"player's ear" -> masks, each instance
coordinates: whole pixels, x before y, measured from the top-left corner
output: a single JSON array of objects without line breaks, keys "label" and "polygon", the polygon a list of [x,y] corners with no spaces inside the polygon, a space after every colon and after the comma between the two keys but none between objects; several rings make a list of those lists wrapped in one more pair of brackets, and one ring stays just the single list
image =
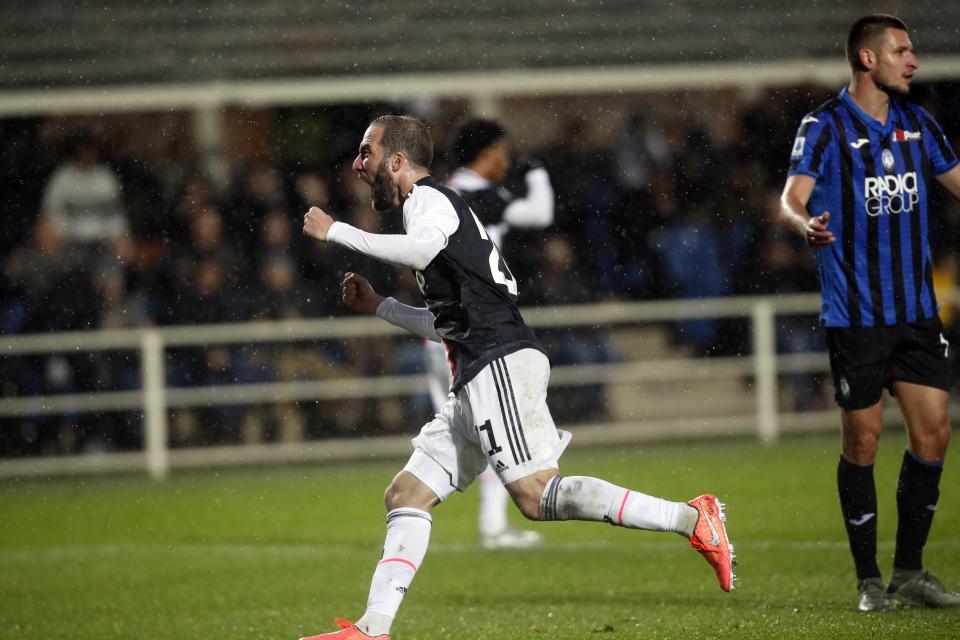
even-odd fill
[{"label": "player's ear", "polygon": [[864,47],[859,50],[859,59],[863,67],[868,70],[874,68],[876,65],[876,53],[871,49]]},{"label": "player's ear", "polygon": [[402,152],[398,152],[393,155],[391,163],[391,167],[393,171],[399,171],[404,162],[404,157]]}]

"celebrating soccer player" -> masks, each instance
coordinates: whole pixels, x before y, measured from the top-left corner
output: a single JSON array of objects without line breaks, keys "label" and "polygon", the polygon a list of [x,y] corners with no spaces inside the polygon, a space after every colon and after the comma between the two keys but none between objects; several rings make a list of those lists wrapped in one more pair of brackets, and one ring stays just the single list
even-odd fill
[{"label": "celebrating soccer player", "polygon": [[[458,193],[482,222],[491,241],[500,248],[510,228],[544,228],[553,221],[554,195],[547,170],[539,166],[530,167],[524,176],[526,194],[519,198],[503,186],[512,161],[511,144],[506,129],[496,121],[485,119],[471,119],[461,124],[454,135],[450,153],[457,163],[457,167],[446,184]],[[489,466],[478,478],[479,524],[480,544],[486,548],[527,548],[540,544],[543,538],[539,533],[510,526],[507,517],[508,495],[493,469]],[[431,399],[438,414],[448,400],[451,370],[443,343],[426,340],[425,353]]]},{"label": "celebrating soccer player", "polygon": [[343,283],[343,302],[355,310],[373,313],[417,335],[445,344],[453,371],[451,395],[439,414],[413,439],[414,453],[386,490],[387,530],[382,556],[374,571],[365,613],[355,624],[338,618],[339,631],[315,636],[310,640],[387,640],[392,622],[428,549],[434,507],[457,491],[463,491],[490,464],[522,513],[532,520],[589,520],[631,528],[680,533],[711,563],[722,589],[731,590],[733,554],[724,526],[722,506],[713,495],[703,495],[687,503],[666,501],[586,476],[560,477],[557,463],[571,436],[557,429],[546,405],[549,363],[535,334],[526,326],[516,306],[517,283],[482,223],[456,192],[437,183],[429,174],[433,148],[425,124],[408,116],[383,116],[373,121],[364,134],[353,169],[371,188],[374,207],[380,211],[402,208],[404,233],[392,235],[369,234],[337,220],[315,206],[304,217],[304,233],[317,240],[334,242],[377,259],[413,269],[427,308],[414,308],[379,295],[364,277],[349,272]]},{"label": "celebrating soccer player", "polygon": [[[860,611],[888,610],[892,603],[935,607],[960,606],[960,595],[950,591],[922,566],[922,553],[938,501],[939,483],[950,434],[947,412],[950,378],[947,342],[942,333],[932,282],[933,259],[929,245],[929,194],[934,176],[954,198],[960,199],[960,166],[947,140],[929,112],[906,100],[918,65],[905,23],[891,15],[870,15],[855,21],[849,32],[845,50],[851,69],[851,82],[840,94],[803,118],[793,146],[788,177],[780,201],[780,216],[817,252],[822,298],[821,321],[825,327],[836,398],[842,417],[842,450],[837,473],[841,508],[856,569]],[[872,467],[882,424],[881,394],[885,387],[897,399],[906,423],[909,443],[903,459],[897,490],[898,520],[891,581],[884,586],[876,558],[877,500]]]}]

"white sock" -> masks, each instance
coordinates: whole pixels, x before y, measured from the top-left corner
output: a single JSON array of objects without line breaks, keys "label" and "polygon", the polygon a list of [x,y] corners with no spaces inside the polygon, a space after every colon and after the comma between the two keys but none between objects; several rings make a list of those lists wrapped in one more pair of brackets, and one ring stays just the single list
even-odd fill
[{"label": "white sock", "polygon": [[686,503],[668,501],[616,486],[601,479],[581,476],[564,477],[556,476],[546,486],[540,505],[540,520],[573,520],[604,521],[617,526],[655,531],[672,531],[687,537],[693,534],[698,516],[697,510]]},{"label": "white sock", "polygon": [[429,513],[414,508],[398,508],[387,513],[387,530],[382,556],[372,577],[366,612],[355,624],[366,634],[372,636],[387,634],[403,598],[424,558],[428,547],[433,518]]},{"label": "white sock", "polygon": [[489,465],[486,470],[478,477],[479,499],[479,530],[482,535],[493,535],[503,531],[508,527],[507,510],[509,496],[501,481]]}]

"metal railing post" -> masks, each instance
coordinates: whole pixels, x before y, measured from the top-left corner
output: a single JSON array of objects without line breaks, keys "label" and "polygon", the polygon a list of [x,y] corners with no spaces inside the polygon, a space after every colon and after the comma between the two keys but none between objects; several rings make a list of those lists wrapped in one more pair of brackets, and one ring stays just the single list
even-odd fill
[{"label": "metal railing post", "polygon": [[777,391],[775,320],[775,311],[773,303],[768,299],[756,301],[752,310],[753,359],[754,365],[757,429],[758,438],[765,444],[771,444],[777,441],[779,435]]},{"label": "metal railing post", "polygon": [[163,479],[169,474],[168,431],[165,370],[164,343],[161,333],[155,329],[142,331],[141,350],[141,364],[143,387],[144,437],[145,460],[148,473],[155,479]]}]

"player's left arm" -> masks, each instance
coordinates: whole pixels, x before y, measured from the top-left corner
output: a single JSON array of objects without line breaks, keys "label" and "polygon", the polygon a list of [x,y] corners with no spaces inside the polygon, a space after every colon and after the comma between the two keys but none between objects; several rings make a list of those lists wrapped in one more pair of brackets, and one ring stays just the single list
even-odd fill
[{"label": "player's left arm", "polygon": [[405,305],[394,298],[380,295],[365,277],[359,274],[347,272],[342,284],[342,300],[347,307],[359,313],[374,314],[390,323],[418,336],[437,342],[441,340],[434,327],[434,317],[428,308]]},{"label": "player's left arm", "polygon": [[938,181],[956,200],[960,201],[960,163],[948,171],[937,176],[936,177]]}]

